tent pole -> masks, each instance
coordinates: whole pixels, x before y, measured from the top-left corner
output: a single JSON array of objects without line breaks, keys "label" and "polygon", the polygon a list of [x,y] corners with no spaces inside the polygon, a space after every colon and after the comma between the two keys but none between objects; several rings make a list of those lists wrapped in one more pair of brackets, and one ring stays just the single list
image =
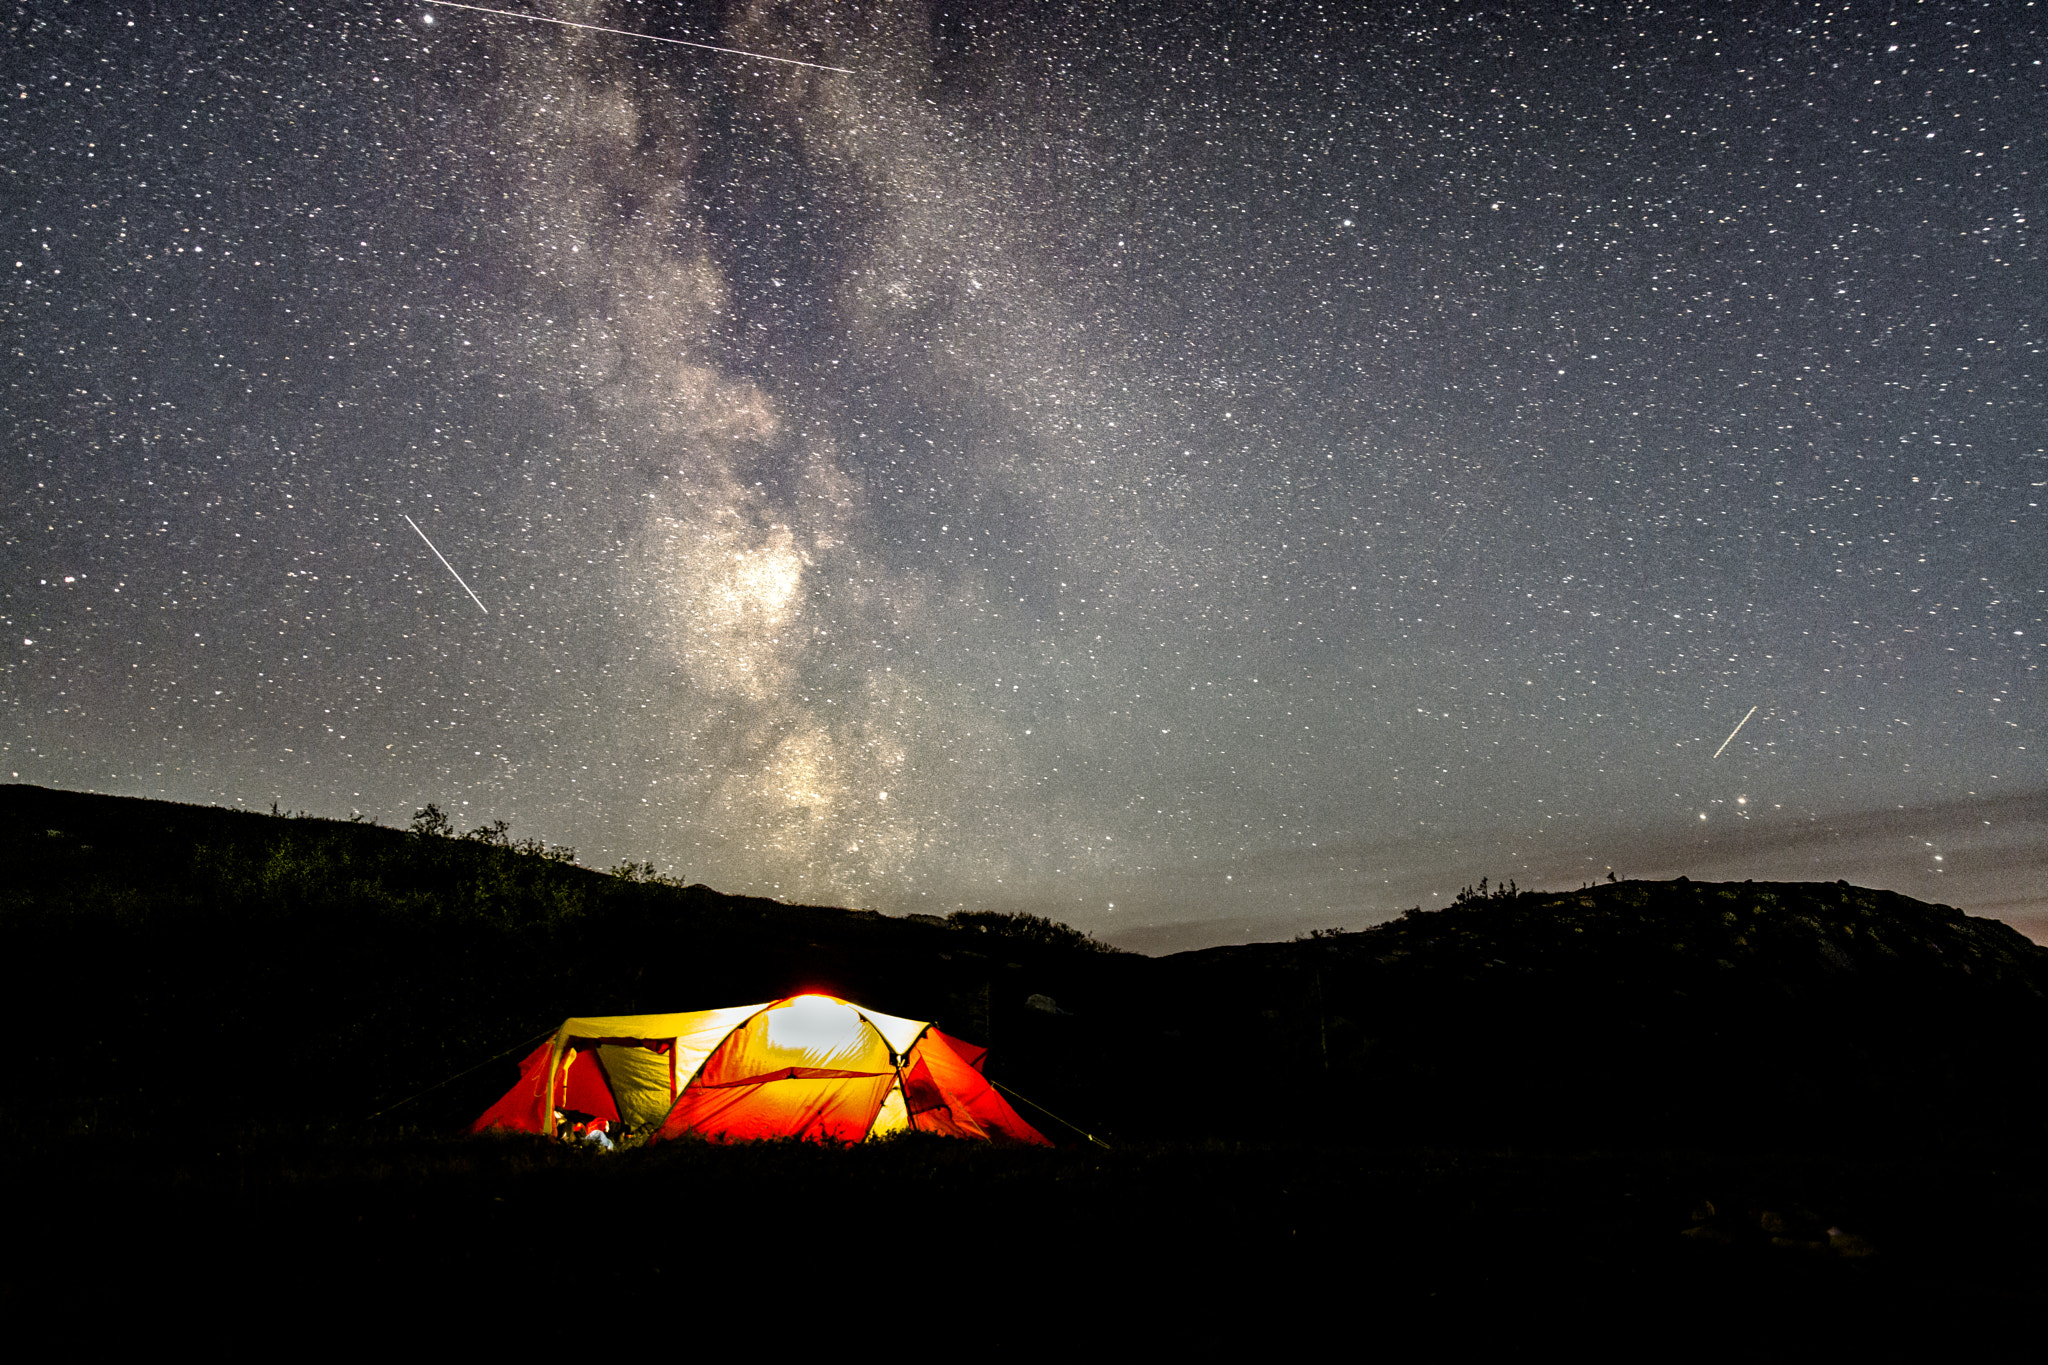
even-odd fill
[{"label": "tent pole", "polygon": [[1319,1034],[1322,1068],[1327,1072],[1329,1065],[1327,1008],[1319,966],[1315,971],[1315,989],[1318,1008]]}]

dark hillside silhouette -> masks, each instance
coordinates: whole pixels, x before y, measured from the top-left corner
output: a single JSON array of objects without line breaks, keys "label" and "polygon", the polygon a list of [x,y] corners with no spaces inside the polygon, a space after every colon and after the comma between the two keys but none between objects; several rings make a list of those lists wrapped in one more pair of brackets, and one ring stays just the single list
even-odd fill
[{"label": "dark hillside silhouette", "polygon": [[[1040,1103],[1118,1133],[1397,1141],[1869,1143],[1947,1135],[2039,1135],[2045,1112],[2036,1061],[2048,1036],[2048,953],[2000,923],[1845,884],[1615,883],[1563,893],[1497,891],[1366,931],[1149,958],[1113,952],[1053,920],[982,913],[912,919],[739,897],[665,881],[643,866],[598,873],[493,824],[462,836],[430,805],[408,830],[8,786],[0,789],[0,905],[12,996],[38,1018],[86,1018],[85,1030],[31,1031],[14,1063],[67,1133],[216,1127],[239,1131],[352,1124],[438,1084],[403,1120],[457,1127],[504,1088],[512,1060],[439,1084],[568,1016],[695,1009],[825,989],[992,1046],[995,1075]],[[1218,1080],[1285,1091],[1286,1105],[1189,1105]]]},{"label": "dark hillside silhouette", "polygon": [[[1182,1017],[1159,1031],[1163,1051],[1201,1068],[1260,1075],[1304,1098],[1303,1124],[1367,1137],[1448,1139],[1483,1132],[1534,1143],[1721,1143],[1832,1148],[1944,1137],[2041,1136],[2048,1113],[2038,1081],[2041,1046],[2048,1038],[2048,952],[2006,925],[1886,892],[1835,884],[1694,884],[1682,878],[1670,883],[1621,882],[1568,892],[1479,895],[1361,933],[1185,953],[1160,963]],[[1210,1001],[1226,1002],[1225,1021],[1200,1023]],[[1152,1014],[1165,1025],[1174,1006],[1162,1000]]]},{"label": "dark hillside silhouette", "polygon": [[[22,1230],[0,1265],[0,1306],[14,1322],[116,1313],[156,1327],[205,1313],[208,1332],[267,1332],[312,1314],[377,1330],[412,1314],[533,1341],[534,1268],[565,1247],[629,1254],[635,1287],[756,1294],[759,1269],[850,1227],[942,1228],[977,1315],[1049,1331],[1107,1295],[1156,1324],[1152,1338],[1214,1340],[1361,1304],[1374,1334],[1540,1321],[1717,1323],[1751,1347],[1787,1315],[1881,1332],[1955,1302],[2016,1316],[2038,1307],[2042,1050],[2048,1038],[2048,954],[2001,924],[1847,885],[1621,883],[1562,893],[1495,891],[1370,930],[1152,958],[1111,951],[1056,921],[1012,914],[906,918],[724,895],[629,864],[601,873],[494,823],[464,834],[429,806],[410,830],[8,786],[0,789],[0,964],[20,1016],[0,1137],[12,1156],[0,1192]],[[511,1081],[517,1055],[565,1016],[693,1009],[759,1000],[817,987],[991,1045],[990,1076],[1109,1142],[1106,1149],[1020,1104],[1063,1150],[983,1148],[936,1139],[853,1148],[682,1143],[607,1157],[539,1140],[456,1137]],[[680,1229],[716,1229],[719,1261],[711,1267]],[[245,1306],[219,1320],[223,1285]]]},{"label": "dark hillside silhouette", "polygon": [[[6,935],[12,996],[39,1017],[87,1017],[90,1031],[35,1032],[18,1061],[33,1081],[38,1117],[12,1111],[17,1136],[51,1133],[41,1115],[60,1113],[63,1132],[253,1131],[354,1124],[571,1016],[680,1010],[759,1001],[812,988],[851,997],[889,1013],[936,1020],[958,1036],[1002,1047],[995,1065],[1038,1076],[1007,1035],[1042,1000],[1096,999],[1115,965],[1149,967],[1034,916],[976,916],[966,927],[735,896],[663,881],[641,866],[599,873],[491,825],[463,837],[430,805],[409,830],[9,786],[0,787],[0,934]],[[456,1128],[501,1093],[514,1071],[512,1058],[443,1087],[399,1115],[411,1123]]]}]

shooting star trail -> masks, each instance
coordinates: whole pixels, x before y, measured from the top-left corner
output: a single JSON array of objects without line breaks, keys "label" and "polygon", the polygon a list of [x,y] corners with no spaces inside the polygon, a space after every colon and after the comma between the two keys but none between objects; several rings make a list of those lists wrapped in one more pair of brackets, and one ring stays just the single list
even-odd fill
[{"label": "shooting star trail", "polygon": [[1756,712],[1760,708],[1754,705],[1737,725],[1720,747],[1714,753],[1713,758],[1718,758],[1739,731]]},{"label": "shooting star trail", "polygon": [[816,63],[709,44],[659,36],[532,14],[491,8],[449,0],[424,0],[427,4],[522,20],[554,24],[560,26],[700,49],[757,60],[774,62],[842,74],[856,74],[853,70]]},{"label": "shooting star trail", "polygon": [[401,513],[422,540],[454,577],[487,616],[489,611],[466,582],[413,520],[409,515]]}]

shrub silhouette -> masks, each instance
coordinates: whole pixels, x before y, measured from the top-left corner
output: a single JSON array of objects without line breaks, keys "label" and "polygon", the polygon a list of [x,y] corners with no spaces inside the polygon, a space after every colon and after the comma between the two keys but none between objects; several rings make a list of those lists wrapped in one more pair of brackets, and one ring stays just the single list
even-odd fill
[{"label": "shrub silhouette", "polygon": [[452,838],[454,832],[452,823],[436,804],[428,803],[424,808],[416,812],[410,827],[411,833],[422,838]]},{"label": "shrub silhouette", "polygon": [[1098,953],[1118,953],[1124,951],[1095,940],[1090,934],[1049,918],[1020,912],[960,911],[949,915],[946,920],[950,926],[1010,942],[1045,948],[1079,949]]}]

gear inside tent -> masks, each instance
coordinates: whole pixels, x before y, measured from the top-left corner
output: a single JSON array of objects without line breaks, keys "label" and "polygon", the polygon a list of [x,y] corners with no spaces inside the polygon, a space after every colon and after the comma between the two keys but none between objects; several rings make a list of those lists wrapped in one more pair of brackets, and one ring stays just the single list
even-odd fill
[{"label": "gear inside tent", "polygon": [[689,1013],[571,1018],[522,1062],[519,1082],[470,1126],[473,1133],[496,1129],[555,1135],[558,1113],[604,1119],[655,1142],[690,1135],[720,1140],[790,1137],[852,1143],[908,1130],[1051,1145],[1024,1121],[981,1073],[986,1050],[946,1035],[933,1025],[872,1011],[833,996],[806,994],[761,1004]]}]

